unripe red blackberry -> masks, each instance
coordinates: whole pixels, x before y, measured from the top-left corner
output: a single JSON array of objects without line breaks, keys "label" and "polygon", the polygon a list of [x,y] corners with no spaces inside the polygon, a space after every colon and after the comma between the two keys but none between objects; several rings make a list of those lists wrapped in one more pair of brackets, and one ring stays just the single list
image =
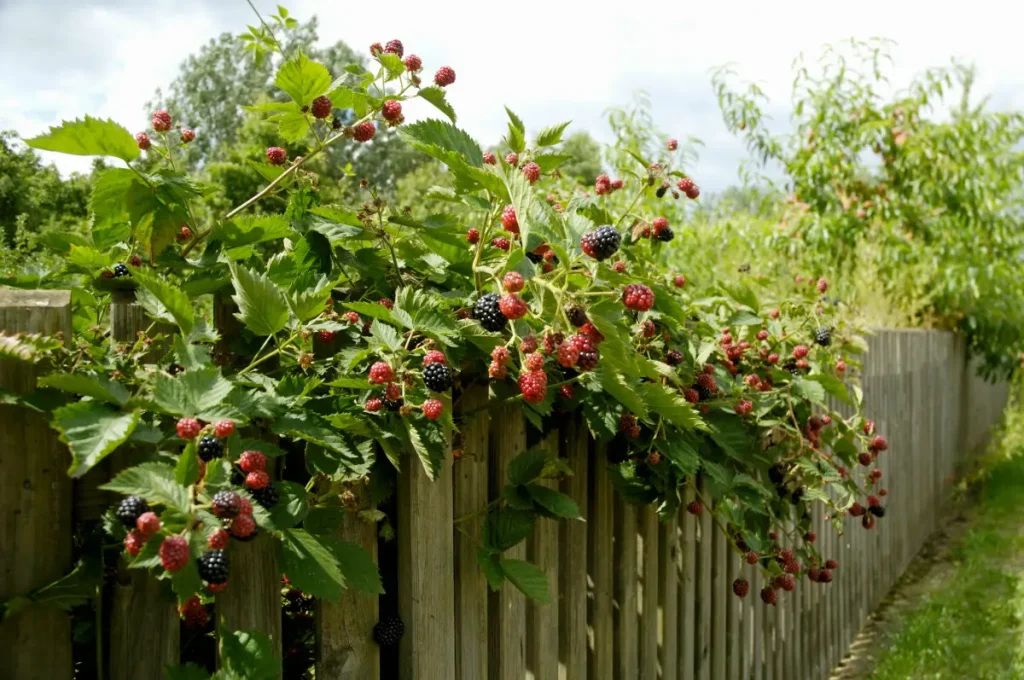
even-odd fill
[{"label": "unripe red blackberry", "polygon": [[824,278],[820,278],[817,282],[816,287],[819,292],[824,293],[828,290],[828,281]]},{"label": "unripe red blackberry", "polygon": [[219,529],[209,536],[207,543],[209,548],[214,549],[224,549],[228,546],[230,539],[230,534],[223,529]]},{"label": "unripe red blackberry", "polygon": [[189,143],[194,140],[196,135],[194,131],[190,129],[186,129],[181,131],[181,142],[185,144]]},{"label": "unripe red blackberry", "polygon": [[686,507],[687,511],[691,514],[697,516],[701,514],[702,510],[702,506],[700,502],[696,500],[689,502]]},{"label": "unripe red blackberry", "polygon": [[544,357],[542,354],[534,352],[529,354],[524,358],[523,365],[525,370],[531,372],[543,370],[544,361]]},{"label": "unripe red blackberry", "polygon": [[381,43],[375,42],[370,45],[369,49],[370,55],[376,57],[383,53],[384,48]]},{"label": "unripe red blackberry", "polygon": [[158,516],[154,512],[150,511],[144,513],[137,518],[136,523],[136,527],[143,537],[147,539],[158,532],[162,525]]},{"label": "unripe red blackberry", "polygon": [[568,400],[572,400],[575,396],[575,392],[572,384],[564,384],[559,387],[559,396],[564,399]]},{"label": "unripe red blackberry", "polygon": [[442,402],[434,399],[429,399],[423,403],[422,409],[424,416],[430,420],[436,420],[442,414],[443,408]]},{"label": "unripe red blackberry", "polygon": [[416,55],[412,54],[404,58],[404,64],[407,70],[414,73],[420,71],[422,68],[422,60]]},{"label": "unripe red blackberry", "polygon": [[230,491],[224,490],[215,494],[212,500],[212,510],[217,517],[224,519],[231,519],[239,515],[241,508],[241,498],[237,493]]},{"label": "unripe red blackberry", "polygon": [[859,502],[854,502],[851,506],[849,510],[849,514],[854,517],[860,517],[865,514],[866,510]]},{"label": "unripe red blackberry", "polygon": [[817,539],[816,533],[812,532],[807,532],[804,536],[804,540],[808,543],[815,543]]},{"label": "unripe red blackberry", "polygon": [[511,293],[500,296],[499,305],[500,310],[507,319],[514,320],[522,318],[528,313],[528,307],[526,302],[521,299],[518,294]]},{"label": "unripe red blackberry", "polygon": [[232,420],[222,420],[216,423],[214,430],[216,436],[222,438],[230,437],[235,432],[235,426]]},{"label": "unripe red blackberry", "polygon": [[501,217],[501,221],[504,228],[507,231],[514,234],[519,234],[520,230],[515,209],[512,205],[507,205],[503,210]]},{"label": "unripe red blackberry", "polygon": [[445,87],[455,82],[456,76],[454,70],[447,66],[443,66],[435,73],[434,80],[435,84],[441,87]]},{"label": "unripe red blackberry", "polygon": [[321,96],[314,99],[310,107],[310,110],[314,117],[318,119],[325,119],[331,114],[333,107],[333,102],[326,96]]},{"label": "unripe red blackberry", "polygon": [[479,242],[480,233],[478,229],[474,228],[470,228],[466,234],[466,240],[471,244],[475,244]]},{"label": "unripe red blackberry", "polygon": [[837,569],[839,565],[838,561],[834,559],[830,559],[825,562],[826,569],[833,570]]},{"label": "unripe red blackberry", "polygon": [[675,151],[678,147],[678,140],[672,138],[667,141],[666,146],[669,151]]},{"label": "unripe red blackberry", "polygon": [[168,572],[175,572],[185,567],[189,559],[189,545],[187,540],[178,534],[167,538],[160,545],[158,552],[162,565]]},{"label": "unripe red blackberry", "polygon": [[767,605],[775,605],[777,602],[777,594],[772,587],[764,587],[760,592],[760,596],[763,603]]},{"label": "unripe red blackberry", "polygon": [[147,538],[137,529],[131,529],[126,535],[123,543],[126,552],[133,557],[137,556],[141,551]]},{"label": "unripe red blackberry", "polygon": [[497,161],[495,154],[491,152],[483,152],[483,160],[485,164],[496,165]]},{"label": "unripe red blackberry", "polygon": [[170,130],[172,124],[172,120],[171,116],[167,110],[157,110],[152,116],[152,126],[155,131],[162,132],[166,132]]},{"label": "unripe red blackberry", "polygon": [[753,407],[753,403],[748,400],[740,400],[734,405],[734,410],[737,414],[742,416],[747,415],[752,412]]},{"label": "unripe red blackberry", "polygon": [[383,103],[381,112],[382,117],[391,122],[398,120],[402,115],[402,107],[401,102],[394,100],[388,100]]},{"label": "unripe red blackberry", "polygon": [[506,364],[510,357],[508,349],[504,346],[499,345],[493,349],[491,354],[492,360],[500,364]]},{"label": "unripe red blackberry", "polygon": [[700,399],[700,396],[697,390],[693,388],[686,388],[684,391],[684,397],[686,401],[692,404],[698,403]]},{"label": "unripe red blackberry", "polygon": [[135,135],[136,142],[139,149],[144,151],[150,149],[152,145],[151,140],[146,132],[140,132]]},{"label": "unripe red blackberry", "polygon": [[501,237],[497,237],[491,240],[491,245],[499,250],[508,251],[511,246],[510,242],[507,238]]},{"label": "unripe red blackberry", "polygon": [[653,306],[655,297],[653,291],[645,285],[641,284],[629,284],[623,289],[622,300],[625,306],[629,309],[642,312],[650,310]]},{"label": "unripe red blackberry", "polygon": [[377,361],[371,367],[369,373],[369,379],[371,383],[382,384],[393,381],[395,377],[394,371],[388,363],[381,361]]},{"label": "unripe red blackberry", "polygon": [[281,165],[285,163],[287,159],[287,152],[283,148],[274,146],[276,147],[271,147],[266,150],[266,155],[268,162],[272,165]]},{"label": "unripe red blackberry", "polygon": [[799,359],[806,357],[809,351],[809,348],[803,345],[798,345],[793,349],[792,354],[794,358]]},{"label": "unripe red blackberry", "polygon": [[424,356],[423,362],[424,366],[435,363],[447,364],[447,360],[445,356],[442,352],[435,350],[429,350]]},{"label": "unripe red blackberry", "polygon": [[377,412],[381,409],[383,405],[383,401],[378,397],[372,397],[366,400],[365,409],[370,412]]},{"label": "unripe red blackberry", "polygon": [[396,383],[392,382],[387,384],[385,387],[385,401],[398,401],[402,396],[401,387]]},{"label": "unripe red blackberry", "polygon": [[256,470],[247,474],[245,478],[246,486],[251,490],[256,490],[266,488],[270,483],[268,474],[264,471],[260,470]]},{"label": "unripe red blackberry", "polygon": [[887,450],[889,446],[886,438],[880,435],[876,435],[872,440],[870,446],[873,450],[881,452]]},{"label": "unripe red blackberry", "polygon": [[202,428],[201,424],[195,418],[182,418],[177,421],[176,428],[179,437],[188,440],[194,439],[198,435]]},{"label": "unripe red blackberry", "polygon": [[521,392],[525,401],[529,403],[539,403],[543,401],[545,397],[547,385],[547,377],[545,373],[540,371],[521,373],[518,381]]},{"label": "unripe red blackberry", "polygon": [[625,413],[620,416],[619,425],[619,432],[631,438],[635,438],[639,436],[640,432],[640,428],[634,415],[627,413]]},{"label": "unripe red blackberry", "polygon": [[677,183],[678,189],[686,195],[690,199],[695,199],[699,197],[700,191],[696,184],[689,178],[682,178]]},{"label": "unripe red blackberry", "polygon": [[682,275],[675,275],[673,279],[673,285],[678,288],[681,288],[685,286],[687,281],[686,277]]},{"label": "unripe red blackberry", "polygon": [[836,370],[838,373],[842,373],[846,371],[847,366],[844,360],[839,360],[836,364]]},{"label": "unripe red blackberry", "polygon": [[376,129],[374,125],[371,121],[364,121],[354,126],[352,130],[353,139],[358,142],[366,142],[370,140],[374,137]]},{"label": "unripe red blackberry", "polygon": [[231,521],[230,528],[231,534],[237,538],[242,539],[251,537],[256,530],[256,525],[252,516],[248,515],[240,514]]},{"label": "unripe red blackberry", "polygon": [[832,580],[832,575],[830,570],[826,568],[821,570],[818,575],[818,582],[823,583],[830,583]]},{"label": "unripe red blackberry", "polygon": [[732,588],[735,595],[741,598],[746,597],[749,592],[749,583],[744,579],[740,578],[735,580],[733,583]]},{"label": "unripe red blackberry", "polygon": [[506,291],[510,293],[520,292],[524,288],[525,282],[523,277],[518,271],[510,271],[505,274],[503,278],[503,286]]},{"label": "unripe red blackberry", "polygon": [[404,54],[404,48],[402,42],[397,39],[392,39],[385,44],[384,51],[386,53],[396,54],[400,59]]},{"label": "unripe red blackberry", "polygon": [[869,530],[874,528],[876,524],[876,520],[874,514],[865,514],[862,518],[862,528]]},{"label": "unripe red blackberry", "polygon": [[521,171],[528,181],[532,184],[539,180],[541,173],[541,168],[537,163],[531,162],[522,167]]},{"label": "unripe red blackberry", "polygon": [[748,564],[752,565],[756,565],[759,561],[759,556],[757,552],[751,551],[746,553],[745,559]]}]

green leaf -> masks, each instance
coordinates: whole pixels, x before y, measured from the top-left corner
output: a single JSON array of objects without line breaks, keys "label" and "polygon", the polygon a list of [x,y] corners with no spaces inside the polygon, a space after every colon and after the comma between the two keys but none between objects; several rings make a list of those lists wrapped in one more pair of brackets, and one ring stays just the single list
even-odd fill
[{"label": "green leaf", "polygon": [[562,140],[562,135],[567,127],[571,124],[572,121],[566,121],[566,122],[545,128],[538,135],[535,142],[535,146],[539,148],[559,144]]},{"label": "green leaf", "polygon": [[[308,494],[303,485],[286,481],[280,481],[275,483],[279,493],[279,501],[269,510],[265,510],[255,517],[259,526],[272,530],[282,530],[289,529],[301,523],[309,511]],[[254,514],[259,510],[254,504]]]},{"label": "green leaf", "polygon": [[279,680],[281,673],[281,660],[274,655],[271,640],[266,633],[256,630],[229,631],[221,626],[219,634],[222,664],[225,669],[247,680]]},{"label": "green leaf", "polygon": [[179,364],[187,370],[191,370],[207,366],[211,361],[211,355],[209,349],[202,345],[187,342],[181,335],[175,335],[173,341],[174,350]]},{"label": "green leaf", "polygon": [[329,547],[338,564],[345,581],[345,586],[368,596],[375,596],[384,594],[384,589],[378,568],[370,553],[361,546],[344,540],[328,539],[322,539],[325,545]]},{"label": "green leaf", "polygon": [[89,375],[85,373],[55,373],[38,378],[37,384],[42,387],[49,387],[70,393],[85,396],[119,406],[123,406],[128,400],[130,395],[127,389],[120,383],[101,376]]},{"label": "green leaf", "polygon": [[525,126],[522,120],[506,105],[505,109],[510,121],[510,127],[516,129],[521,133],[525,133]]},{"label": "green leaf", "polygon": [[357,478],[367,475],[374,460],[371,448],[367,454],[352,443],[345,434],[332,428],[326,420],[312,413],[301,411],[287,414],[275,420],[272,425],[272,431],[276,434],[285,434],[293,438],[310,442],[330,451],[331,455],[322,455],[317,458],[317,470],[332,476],[342,476]]},{"label": "green leaf", "polygon": [[192,663],[175,666],[164,666],[164,673],[165,680],[210,680],[211,676],[206,670]]},{"label": "green leaf", "polygon": [[801,377],[796,377],[790,386],[795,394],[816,404],[825,405],[825,389],[822,383]]},{"label": "green leaf", "polygon": [[89,208],[94,218],[94,231],[98,226],[117,222],[124,222],[128,221],[128,215],[126,202],[128,193],[134,183],[142,183],[135,172],[127,168],[110,168],[100,172],[93,183],[92,192],[89,202]]},{"label": "green leaf", "polygon": [[509,147],[511,151],[517,154],[522,153],[525,149],[526,145],[524,132],[511,122],[508,127],[508,133],[504,139],[505,144]]},{"label": "green leaf", "polygon": [[63,406],[54,412],[53,427],[59,431],[61,441],[67,444],[72,456],[72,463],[67,473],[74,478],[80,477],[125,442],[138,423],[140,416],[140,411],[124,412],[110,405],[94,401],[82,401]]},{"label": "green leaf", "polygon": [[711,427],[710,435],[713,441],[729,456],[741,462],[749,462],[751,452],[753,448],[753,442],[742,419],[734,414],[714,413],[706,417],[707,422]]},{"label": "green leaf", "polygon": [[397,321],[392,317],[390,310],[380,303],[366,302],[347,302],[343,305],[348,309],[355,311],[359,314],[388,323],[393,325],[397,325]]},{"label": "green leaf", "polygon": [[544,449],[538,447],[530,449],[519,454],[508,463],[507,471],[509,483],[516,486],[529,483],[541,476],[547,460],[547,454]]},{"label": "green leaf", "polygon": [[392,80],[398,77],[405,71],[405,67],[401,57],[393,53],[385,52],[377,56],[387,72],[387,80]]},{"label": "green leaf", "polygon": [[233,299],[239,307],[239,312],[235,315],[250,331],[259,336],[274,335],[285,327],[289,318],[289,308],[284,295],[266,274],[257,274],[236,262],[229,264],[235,293]]},{"label": "green leaf", "polygon": [[228,222],[220,222],[215,226],[210,238],[221,242],[226,250],[248,245],[282,239],[294,234],[290,222],[282,215],[264,215],[258,216],[237,217]]},{"label": "green leaf", "polygon": [[191,545],[192,557],[183,568],[170,574],[171,585],[173,590],[178,597],[179,602],[183,602],[197,592],[202,589],[202,580],[199,574],[197,564],[195,558],[197,555],[196,544]]},{"label": "green leaf", "polygon": [[477,553],[477,559],[479,564],[492,591],[497,592],[505,580],[505,576],[500,563],[498,556],[490,552],[484,548],[478,548]]},{"label": "green leaf", "polygon": [[527,537],[533,529],[536,517],[532,512],[504,509],[498,509],[488,514],[483,531],[483,542],[485,547],[496,552],[501,552],[516,545]]},{"label": "green leaf", "polygon": [[135,160],[140,154],[136,141],[128,130],[110,120],[103,120],[86,116],[84,120],[64,121],[57,127],[50,127],[50,132],[24,141],[28,146],[37,149],[76,155],[97,156],[112,156],[128,162]]},{"label": "green leaf", "polygon": [[574,158],[571,154],[545,153],[541,153],[535,155],[533,160],[538,164],[544,173],[548,173]]},{"label": "green leaf", "polygon": [[155,275],[143,270],[136,270],[133,275],[136,282],[151,295],[170,315],[181,330],[183,335],[188,335],[193,328],[194,308],[192,302],[184,291],[178,286],[174,286]]},{"label": "green leaf", "polygon": [[763,323],[762,319],[756,314],[747,310],[739,309],[730,318],[726,324],[728,326],[758,326]]},{"label": "green leaf", "polygon": [[[221,368],[214,366],[207,366],[186,371],[174,377],[158,373],[154,378],[153,402],[163,411],[173,415],[199,417],[205,414],[214,414],[231,392],[234,386],[221,375]],[[210,420],[216,418],[204,418]]]},{"label": "green leaf", "polygon": [[89,602],[96,594],[97,588],[103,584],[103,566],[95,552],[86,555],[71,572],[50,583],[35,590],[26,596],[11,598],[0,604],[0,609],[3,613],[0,620],[10,617],[29,606],[40,606],[69,611],[74,607]]},{"label": "green leaf", "polygon": [[826,374],[809,375],[805,380],[814,381],[820,384],[828,394],[841,401],[850,405],[854,405],[846,386],[840,379],[834,376]]},{"label": "green leaf", "polygon": [[675,466],[686,476],[692,476],[696,474],[699,468],[701,460],[697,450],[681,436],[674,436],[657,443],[660,449]]},{"label": "green leaf", "polygon": [[418,95],[432,104],[449,118],[453,124],[457,122],[456,112],[448,102],[447,103],[445,92],[442,88],[435,86],[421,88]]},{"label": "green leaf", "polygon": [[647,414],[647,406],[642,397],[628,384],[624,375],[620,371],[610,370],[599,362],[593,373],[605,391],[624,406],[628,410],[640,418],[645,418]]},{"label": "green leaf", "polygon": [[344,577],[333,554],[317,537],[301,529],[284,529],[278,534],[276,543],[279,568],[288,578],[295,587],[316,597],[331,600],[338,600],[344,589]]},{"label": "green leaf", "polygon": [[456,154],[460,158],[464,158],[470,165],[477,166],[481,165],[483,161],[482,153],[479,146],[475,140],[462,130],[449,123],[438,120],[429,119],[400,127],[399,132],[402,137],[415,148],[424,152],[447,163],[450,156],[446,153],[437,153],[435,149]]},{"label": "green leaf", "polygon": [[195,440],[188,443],[184,450],[179,456],[178,461],[175,467],[175,479],[177,483],[183,486],[189,486],[195,483],[199,479],[200,471],[199,461],[196,449]]},{"label": "green leaf", "polygon": [[378,345],[387,349],[393,352],[401,348],[403,344],[402,339],[397,330],[386,324],[381,323],[375,319],[371,325],[370,332],[372,338],[377,341]]},{"label": "green leaf", "polygon": [[443,461],[447,454],[448,448],[448,442],[443,432],[438,424],[432,422],[409,418],[404,418],[410,443],[431,480],[436,480]]},{"label": "green leaf", "polygon": [[112,480],[100,488],[124,495],[139,495],[152,504],[165,505],[186,514],[189,510],[189,501],[188,490],[176,482],[174,468],[164,463],[149,462],[138,465],[121,472]]},{"label": "green leaf", "polygon": [[311,61],[305,54],[301,53],[284,63],[279,70],[274,81],[276,86],[287,93],[295,102],[301,106],[309,105],[314,99],[327,92],[331,85],[331,79],[329,71],[322,64]]},{"label": "green leaf", "polygon": [[543,604],[547,604],[551,602],[547,575],[537,565],[523,560],[513,559],[501,559],[500,564],[504,574],[513,585],[525,595],[536,602]]},{"label": "green leaf", "polygon": [[706,429],[693,405],[687,402],[679,393],[660,383],[648,383],[640,384],[640,390],[646,403],[651,412],[659,414],[667,420],[678,427],[687,430]]},{"label": "green leaf", "polygon": [[568,519],[580,519],[580,514],[578,506],[572,498],[552,488],[536,484],[529,484],[526,488],[535,502],[556,517]]}]

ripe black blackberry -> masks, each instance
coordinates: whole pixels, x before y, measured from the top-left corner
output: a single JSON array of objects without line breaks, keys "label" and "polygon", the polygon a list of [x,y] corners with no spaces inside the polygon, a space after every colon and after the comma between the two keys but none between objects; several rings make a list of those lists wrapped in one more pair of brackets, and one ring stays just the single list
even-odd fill
[{"label": "ripe black blackberry", "polygon": [[395,412],[399,411],[404,404],[404,400],[401,398],[392,401],[385,398],[383,401],[385,408],[389,411]]},{"label": "ripe black blackberry", "polygon": [[200,556],[197,561],[198,570],[201,578],[208,583],[216,585],[227,582],[229,573],[229,567],[227,553],[223,550],[209,550]]},{"label": "ripe black blackberry", "polygon": [[373,628],[373,639],[380,647],[390,647],[398,644],[404,632],[404,625],[401,619],[397,616],[389,616],[379,621]]},{"label": "ripe black blackberry", "polygon": [[125,527],[132,529],[136,528],[136,519],[150,509],[147,502],[142,498],[138,496],[128,496],[122,500],[116,512],[117,517]]},{"label": "ripe black blackberry", "polygon": [[566,308],[567,317],[570,323],[575,327],[579,327],[585,324],[588,320],[585,312],[581,307],[574,305]]},{"label": "ripe black blackberry", "polygon": [[826,347],[830,345],[832,341],[831,332],[828,328],[818,328],[813,335],[816,343],[821,346]]},{"label": "ripe black blackberry", "polygon": [[683,362],[684,357],[679,350],[671,349],[666,352],[665,361],[669,366],[676,366]]},{"label": "ripe black blackberry", "polygon": [[615,228],[609,225],[599,227],[594,231],[584,234],[581,239],[581,247],[586,254],[600,261],[612,256],[619,248],[621,241],[621,236]]},{"label": "ripe black blackberry", "polygon": [[776,463],[769,468],[768,473],[769,478],[772,483],[777,486],[784,484],[785,474],[785,469],[783,465]]},{"label": "ripe black blackberry", "polygon": [[665,185],[663,185],[656,190],[656,194],[657,198],[663,198],[667,191],[669,187]]},{"label": "ripe black blackberry", "polygon": [[691,387],[698,393],[700,401],[705,401],[711,399],[714,393],[709,389],[698,383],[696,383]]},{"label": "ripe black blackberry", "polygon": [[205,435],[200,438],[197,447],[198,457],[205,462],[209,462],[213,459],[222,457],[224,454],[224,444],[222,440],[212,435]]},{"label": "ripe black blackberry", "polygon": [[261,489],[251,489],[250,493],[253,499],[263,507],[269,509],[275,506],[279,499],[279,493],[275,485],[271,482],[265,487]]},{"label": "ripe black blackberry", "polygon": [[654,235],[655,239],[664,242],[671,242],[674,238],[674,232],[671,228],[666,226],[661,229],[656,231]]},{"label": "ripe black blackberry", "polygon": [[747,273],[751,270],[751,265],[749,263],[745,263],[739,266],[737,271],[740,273]]},{"label": "ripe black blackberry", "polygon": [[805,489],[803,487],[799,487],[795,490],[794,490],[790,498],[790,502],[795,505],[801,502],[805,493]]},{"label": "ripe black blackberry", "polygon": [[880,505],[872,505],[874,506],[869,506],[868,511],[875,516],[880,518],[885,516],[885,508]]},{"label": "ripe black blackberry", "polygon": [[124,263],[119,263],[114,266],[113,270],[114,276],[120,278],[120,277],[131,276],[130,271]]},{"label": "ripe black blackberry", "polygon": [[220,491],[214,495],[212,502],[213,512],[219,517],[225,519],[232,519],[238,515],[241,509],[241,498],[237,493],[230,491]]},{"label": "ripe black blackberry", "polygon": [[185,371],[184,367],[177,363],[168,365],[167,371],[170,375],[175,376]]},{"label": "ripe black blackberry", "polygon": [[445,364],[437,362],[429,364],[423,368],[423,378],[424,382],[429,389],[436,392],[444,392],[451,388],[453,381],[451,369]]},{"label": "ripe black blackberry", "polygon": [[494,332],[500,331],[506,327],[507,319],[502,313],[499,306],[500,296],[492,293],[484,295],[479,298],[474,306],[473,313],[473,318],[479,321],[486,330]]}]

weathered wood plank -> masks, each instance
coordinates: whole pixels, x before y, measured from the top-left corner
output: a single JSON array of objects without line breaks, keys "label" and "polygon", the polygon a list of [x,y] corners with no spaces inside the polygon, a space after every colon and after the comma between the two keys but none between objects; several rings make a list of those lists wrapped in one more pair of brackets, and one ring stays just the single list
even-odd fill
[{"label": "weathered wood plank", "polygon": [[663,678],[675,680],[678,675],[678,663],[679,587],[679,551],[678,520],[677,515],[661,525],[659,541],[659,591],[662,603],[661,630],[661,648],[660,665]]},{"label": "weathered wood plank", "polygon": [[591,626],[593,630],[593,647],[588,666],[588,680],[614,680],[614,640],[613,635],[614,605],[613,601],[614,511],[615,494],[607,464],[604,446],[598,442],[595,446],[595,455],[591,465],[592,481],[592,501],[587,519],[589,528],[588,544],[589,558],[589,571],[593,584],[593,599],[591,609]]},{"label": "weathered wood plank", "polygon": [[617,497],[615,504],[615,599],[618,604],[615,619],[615,676],[617,680],[637,680],[639,667],[638,628],[637,572],[637,508]]},{"label": "weathered wood plank", "polygon": [[[537,679],[558,677],[559,657],[559,522],[548,519],[540,519],[527,542],[528,559],[544,571],[548,579],[551,600],[550,604],[539,604],[531,601],[527,602],[527,666]],[[557,431],[547,436],[541,445],[553,457],[559,457],[559,437]],[[558,486],[557,480],[545,480],[542,484],[553,488]]]},{"label": "weathered wood plank", "polygon": [[659,656],[658,652],[659,582],[658,576],[659,570],[658,560],[659,554],[659,522],[655,505],[647,505],[640,511],[642,528],[642,549],[641,553],[643,582],[642,599],[642,611],[640,633],[640,664],[642,680],[657,680]]},{"label": "weathered wood plank", "polygon": [[[565,668],[567,678],[587,678],[588,645],[587,634],[587,564],[588,546],[587,537],[588,527],[583,522],[560,522],[560,540],[562,550],[560,554],[560,591],[562,599],[559,611],[559,630],[560,659]],[[560,429],[560,443],[561,453],[573,474],[562,481],[562,491],[576,501],[583,517],[588,518],[589,445],[586,426],[578,416],[566,421]]]}]

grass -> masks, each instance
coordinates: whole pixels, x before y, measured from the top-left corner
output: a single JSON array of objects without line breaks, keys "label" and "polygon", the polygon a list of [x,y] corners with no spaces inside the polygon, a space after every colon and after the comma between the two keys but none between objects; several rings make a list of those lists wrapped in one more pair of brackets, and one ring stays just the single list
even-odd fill
[{"label": "grass", "polygon": [[980,489],[980,501],[974,511],[973,524],[952,552],[953,567],[946,578],[906,616],[902,627],[883,654],[870,677],[874,680],[932,679],[937,680],[1005,680],[1024,677],[1024,527],[1020,519],[1024,513],[1024,433],[1011,425],[1011,416],[1001,444],[993,448],[1012,449],[1016,455],[1004,458],[993,467]]}]

